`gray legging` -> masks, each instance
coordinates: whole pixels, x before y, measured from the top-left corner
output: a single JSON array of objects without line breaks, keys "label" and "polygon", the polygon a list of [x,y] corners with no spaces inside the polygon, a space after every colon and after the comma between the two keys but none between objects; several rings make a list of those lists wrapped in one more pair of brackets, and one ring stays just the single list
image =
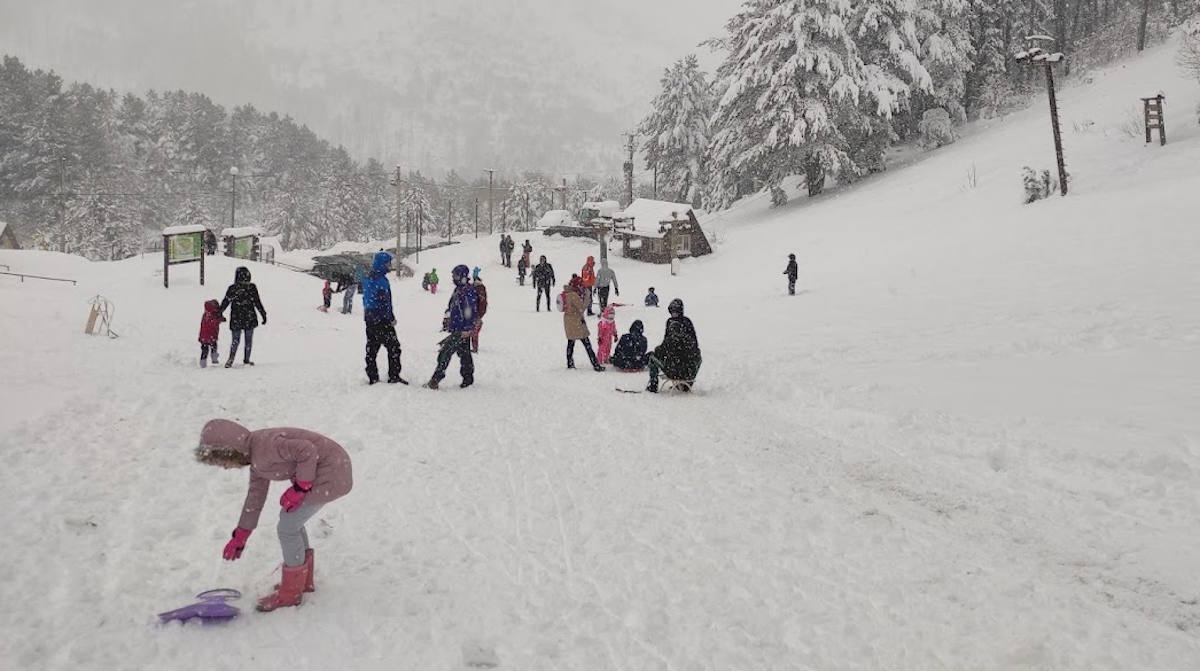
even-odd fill
[{"label": "gray legging", "polygon": [[281,509],[277,530],[282,550],[284,565],[294,567],[303,564],[305,559],[305,551],[310,547],[307,534],[303,525],[323,507],[324,503],[305,503],[290,512],[286,512]]}]

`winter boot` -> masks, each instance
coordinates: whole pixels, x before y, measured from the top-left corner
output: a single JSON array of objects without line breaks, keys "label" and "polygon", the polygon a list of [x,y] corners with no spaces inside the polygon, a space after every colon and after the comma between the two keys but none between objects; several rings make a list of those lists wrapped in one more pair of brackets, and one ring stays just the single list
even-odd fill
[{"label": "winter boot", "polygon": [[463,379],[460,385],[460,388],[465,388],[470,387],[473,383],[473,377]]},{"label": "winter boot", "polygon": [[306,586],[307,564],[303,564],[293,567],[285,565],[282,568],[282,581],[274,593],[260,599],[257,605],[257,610],[264,612],[270,612],[280,607],[297,606],[302,602],[302,594]]},{"label": "winter boot", "polygon": [[652,393],[658,393],[659,390],[657,380],[653,380],[646,386],[646,391]]},{"label": "winter boot", "polygon": [[201,357],[200,360],[200,367],[202,368],[206,368],[207,366],[208,360],[207,362],[207,357]]},{"label": "winter boot", "polygon": [[388,384],[392,384],[399,383],[408,386],[409,382],[401,377],[398,376],[394,378],[390,378],[387,380]]},{"label": "winter boot", "polygon": [[230,360],[229,358],[224,365],[225,368],[231,368],[233,364],[233,360],[231,356]]},{"label": "winter boot", "polygon": [[434,390],[438,390],[439,386],[439,381],[435,378],[431,378],[424,386],[429,389]]},{"label": "winter boot", "polygon": [[[313,566],[314,552],[311,548],[305,551],[305,558],[303,566],[306,571],[304,593],[310,593],[315,592],[314,579],[314,570]],[[278,590],[280,585],[276,584],[273,589]]]},{"label": "winter boot", "polygon": [[606,367],[597,363],[593,365],[593,370],[597,372],[605,372],[606,368]]}]

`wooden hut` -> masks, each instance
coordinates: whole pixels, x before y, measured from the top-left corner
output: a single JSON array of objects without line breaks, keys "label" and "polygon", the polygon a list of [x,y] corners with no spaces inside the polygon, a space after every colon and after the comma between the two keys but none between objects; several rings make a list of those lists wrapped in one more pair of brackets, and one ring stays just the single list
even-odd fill
[{"label": "wooden hut", "polygon": [[624,257],[652,263],[667,264],[674,258],[683,258],[710,254],[713,250],[692,207],[686,204],[638,198],[619,217],[631,221],[631,227],[615,231],[615,237],[622,241],[622,253]]}]

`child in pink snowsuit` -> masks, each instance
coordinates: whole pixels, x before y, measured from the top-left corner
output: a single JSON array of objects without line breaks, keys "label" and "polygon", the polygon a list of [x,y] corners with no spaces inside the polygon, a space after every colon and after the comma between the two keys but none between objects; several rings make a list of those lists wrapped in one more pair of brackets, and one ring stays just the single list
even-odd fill
[{"label": "child in pink snowsuit", "polygon": [[614,306],[608,305],[601,313],[597,331],[598,340],[597,353],[598,361],[603,365],[609,362],[611,355],[611,349],[617,340],[617,327],[615,323],[615,313]]}]

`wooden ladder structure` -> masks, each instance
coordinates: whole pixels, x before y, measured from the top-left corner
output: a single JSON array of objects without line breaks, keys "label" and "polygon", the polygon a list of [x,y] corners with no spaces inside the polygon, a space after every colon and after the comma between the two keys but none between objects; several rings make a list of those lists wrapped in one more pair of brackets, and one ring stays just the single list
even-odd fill
[{"label": "wooden ladder structure", "polygon": [[1158,130],[1159,136],[1160,146],[1165,145],[1166,141],[1165,132],[1165,125],[1163,111],[1163,102],[1165,98],[1161,93],[1156,96],[1149,98],[1142,98],[1144,105],[1145,131],[1145,141],[1147,144],[1152,142],[1152,130]]}]

